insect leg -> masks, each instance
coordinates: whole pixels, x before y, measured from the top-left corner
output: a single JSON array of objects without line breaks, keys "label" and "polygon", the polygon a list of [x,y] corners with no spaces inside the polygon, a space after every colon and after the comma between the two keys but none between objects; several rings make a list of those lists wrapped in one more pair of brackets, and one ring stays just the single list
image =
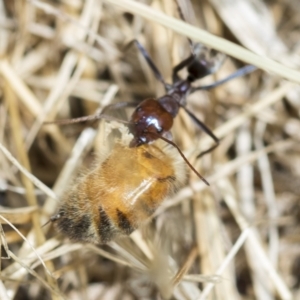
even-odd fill
[{"label": "insect leg", "polygon": [[195,59],[195,55],[193,54],[192,53],[189,57],[182,61],[173,68],[172,77],[173,83],[174,83],[181,79],[180,78],[178,75],[178,72],[192,63]]},{"label": "insect leg", "polygon": [[84,122],[90,121],[94,121],[102,119],[110,121],[114,121],[126,124],[131,124],[131,122],[123,120],[119,118],[116,118],[112,116],[104,114],[100,113],[102,114],[96,114],[82,117],[70,119],[66,119],[51,121],[47,121],[42,124],[45,125],[49,125],[53,124],[60,125],[66,125]]},{"label": "insect leg", "polygon": [[215,145],[200,153],[197,157],[198,158],[212,151],[219,146],[220,141],[219,140],[209,128],[201,121],[190,111],[185,107],[183,106],[181,106],[186,112],[201,129],[214,140],[215,144]]},{"label": "insect leg", "polygon": [[200,86],[198,87],[192,88],[191,93],[192,93],[198,90],[209,90],[225,83],[233,79],[244,76],[248,74],[253,72],[253,71],[257,70],[257,67],[252,65],[247,65],[239,69],[227,77],[221,80],[217,81],[212,84],[204,86]]},{"label": "insect leg", "polygon": [[[182,10],[177,0],[174,0],[175,4],[176,4],[178,13],[181,20],[185,22],[186,22],[186,19]],[[194,45],[194,44],[190,38],[187,38],[191,49],[193,49]]]},{"label": "insect leg", "polygon": [[135,107],[140,103],[138,102],[120,102],[116,103],[110,104],[106,106],[101,110],[101,114],[107,112],[105,111],[113,110],[117,110],[122,108],[131,107]]},{"label": "insect leg", "polygon": [[132,43],[136,43],[135,44],[145,59],[149,66],[153,72],[158,81],[160,81],[164,86],[166,90],[169,90],[169,84],[166,83],[162,75],[158,69],[147,51],[138,40],[134,39],[127,45],[125,49],[127,49]]},{"label": "insect leg", "polygon": [[136,107],[138,103],[136,102],[118,102],[120,103],[111,104],[106,106],[102,109],[97,110],[95,114],[81,117],[77,118],[69,119],[58,120],[46,122],[42,123],[45,125],[53,124],[62,125],[66,125],[90,121],[94,121],[98,120],[103,119],[110,121],[115,121],[120,122],[126,124],[130,124],[130,122],[117,118],[114,117],[104,113],[105,112],[109,110],[113,110],[120,109],[126,107]]}]

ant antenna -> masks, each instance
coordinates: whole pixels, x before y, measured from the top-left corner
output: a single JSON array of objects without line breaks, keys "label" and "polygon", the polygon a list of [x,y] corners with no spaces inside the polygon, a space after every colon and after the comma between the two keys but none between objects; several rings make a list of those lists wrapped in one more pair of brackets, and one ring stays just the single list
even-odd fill
[{"label": "ant antenna", "polygon": [[[181,20],[185,22],[186,22],[186,20],[182,10],[177,0],[174,0],[175,4],[176,4],[177,10]],[[188,41],[191,48],[192,51],[194,46],[194,45],[193,41],[189,38],[187,38]]]},{"label": "ant antenna", "polygon": [[156,135],[159,138],[176,148],[181,156],[193,172],[207,185],[210,186],[210,185],[206,179],[201,175],[199,173],[191,164],[180,149],[176,144],[168,139],[161,136],[157,134],[153,133],[150,134]]}]

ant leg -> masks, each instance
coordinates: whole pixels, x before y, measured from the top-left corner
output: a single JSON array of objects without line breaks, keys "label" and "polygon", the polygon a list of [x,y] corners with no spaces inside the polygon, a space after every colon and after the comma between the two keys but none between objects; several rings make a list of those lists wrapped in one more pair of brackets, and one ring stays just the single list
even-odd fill
[{"label": "ant leg", "polygon": [[149,66],[153,72],[157,80],[161,82],[164,86],[167,92],[170,88],[169,84],[166,83],[162,75],[158,69],[147,51],[138,40],[135,39],[130,42],[129,43],[125,48],[126,50],[132,43],[136,43],[135,44],[145,59]]},{"label": "ant leg", "polygon": [[[177,73],[186,66],[190,77],[190,82],[197,80],[214,73],[218,70],[223,63],[224,59],[221,60],[216,63],[214,60],[207,60],[206,56],[203,51],[201,54],[201,50],[204,46],[198,43],[194,45],[192,50],[192,54],[173,68],[173,77],[172,75],[173,82],[177,82],[180,78]],[[192,87],[192,92],[194,89]]]},{"label": "ant leg", "polygon": [[201,129],[214,140],[215,144],[215,145],[200,153],[197,157],[197,158],[201,157],[206,154],[212,151],[219,146],[220,141],[219,140],[209,128],[201,121],[190,111],[185,107],[183,106],[181,106],[186,112]]},{"label": "ant leg", "polygon": [[225,83],[233,79],[244,76],[251,73],[256,70],[257,70],[257,67],[252,65],[247,65],[239,69],[227,77],[221,80],[217,81],[210,85],[195,87],[196,88],[192,88],[191,93],[192,93],[198,90],[209,90]]},{"label": "ant leg", "polygon": [[202,151],[198,156],[197,154],[197,158],[199,158],[205,155],[206,154],[211,152],[219,146],[219,141],[218,143],[207,149],[208,150]]},{"label": "ant leg", "polygon": [[[105,114],[107,111],[116,110],[117,110],[128,107],[135,107],[140,103],[138,102],[117,102],[119,103],[115,103],[107,105],[102,108],[98,109],[94,115],[97,118],[106,118],[108,121],[108,119]],[[129,124],[129,122],[119,119],[112,117],[111,117],[112,119],[111,120],[115,119],[120,121],[120,122],[125,124]],[[106,115],[109,116],[109,115],[110,114]],[[106,117],[103,117],[104,116]]]},{"label": "ant leg", "polygon": [[[135,107],[140,103],[138,102],[120,102],[116,103],[107,105],[101,110],[101,114],[109,110],[116,110],[127,107]],[[99,113],[100,115],[100,112]]]},{"label": "ant leg", "polygon": [[120,119],[109,115],[104,114],[100,113],[102,114],[96,114],[82,117],[70,119],[66,119],[51,121],[47,121],[42,124],[44,125],[48,125],[55,124],[60,126],[62,125],[66,125],[84,122],[90,121],[94,121],[102,119],[110,121],[114,121],[126,124],[132,124],[131,122]]},{"label": "ant leg", "polygon": [[104,119],[110,121],[117,121],[126,124],[130,124],[130,122],[122,120],[118,118],[104,114],[105,111],[123,108],[126,107],[135,107],[137,104],[137,102],[118,102],[120,103],[111,104],[106,106],[101,110],[97,110],[95,114],[77,118],[70,119],[56,120],[57,121],[44,122],[44,125],[52,124],[63,125],[67,125],[71,124],[84,122],[89,121],[95,121],[100,119]]},{"label": "ant leg", "polygon": [[[180,6],[177,0],[174,1],[177,7],[177,9],[179,16],[182,21],[186,22],[186,19]],[[193,49],[194,45],[194,44],[190,38],[187,38],[188,41],[191,49]]]},{"label": "ant leg", "polygon": [[180,77],[178,76],[178,72],[192,63],[195,59],[194,53],[193,55],[192,53],[189,57],[179,63],[173,68],[172,77],[173,83],[178,81],[179,79],[180,81]]}]

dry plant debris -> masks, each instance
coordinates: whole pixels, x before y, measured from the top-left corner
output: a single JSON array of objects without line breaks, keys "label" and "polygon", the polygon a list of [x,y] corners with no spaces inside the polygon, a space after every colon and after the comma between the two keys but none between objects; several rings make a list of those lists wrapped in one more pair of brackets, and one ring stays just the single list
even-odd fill
[{"label": "dry plant debris", "polygon": [[[181,23],[174,0],[133,1],[129,0],[59,0],[55,1],[25,0],[0,0],[0,224],[1,258],[0,299],[96,299],[262,299],[300,299],[300,120],[300,71],[300,7],[297,0],[268,1],[256,0],[191,1],[178,0],[190,25]],[[173,131],[174,139],[192,163],[211,184],[208,188],[191,173],[185,186],[163,204],[148,223],[129,237],[102,246],[74,243],[56,233],[51,224],[43,226],[55,212],[58,203],[78,173],[90,166],[98,152],[106,151],[102,136],[108,123],[75,124],[67,126],[43,125],[45,121],[78,117],[91,114],[111,103],[136,100],[163,95],[164,90],[134,46],[124,52],[124,46],[134,38],[138,39],[150,53],[168,83],[171,78],[172,67],[190,54],[186,36],[229,55],[217,74],[201,80],[201,84],[208,84],[229,75],[246,62],[255,65],[260,69],[247,76],[232,81],[208,92],[199,91],[188,97],[188,107],[211,128],[221,140],[220,147],[198,160],[197,155],[211,145],[211,141],[182,111],[176,119]]]}]

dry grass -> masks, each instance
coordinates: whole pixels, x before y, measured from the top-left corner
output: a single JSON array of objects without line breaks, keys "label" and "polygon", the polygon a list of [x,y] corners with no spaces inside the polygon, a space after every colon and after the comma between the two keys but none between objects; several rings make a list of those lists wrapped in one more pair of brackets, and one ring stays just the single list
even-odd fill
[{"label": "dry grass", "polygon": [[[299,73],[300,59],[300,6],[297,0],[268,1],[255,0],[193,1],[194,17],[188,7],[191,25],[180,22],[173,0],[147,1],[147,6],[131,0],[103,0],[17,1],[1,0],[0,5],[0,208],[1,261],[0,299],[180,299],[300,299],[300,249],[299,245],[300,201],[300,104]],[[150,222],[127,238],[102,246],[76,244],[56,234],[51,225],[42,226],[56,210],[57,204],[80,168],[89,166],[93,157],[92,150],[101,151],[101,127],[95,129],[74,125],[64,127],[42,125],[46,121],[93,114],[95,110],[113,102],[138,100],[163,95],[164,91],[134,46],[124,53],[123,46],[135,37],[147,48],[166,80],[170,81],[172,67],[189,54],[188,44],[185,36],[231,55],[217,74],[200,82],[206,84],[225,77],[242,65],[241,60],[263,69],[243,78],[236,79],[209,92],[197,92],[189,96],[188,107],[222,139],[219,149],[198,160],[196,156],[212,144],[210,138],[203,134],[182,111],[177,118],[173,130],[175,140],[192,163],[212,185],[208,188],[191,173],[188,182],[172,199],[166,199]],[[181,0],[182,8],[187,1]]]}]

